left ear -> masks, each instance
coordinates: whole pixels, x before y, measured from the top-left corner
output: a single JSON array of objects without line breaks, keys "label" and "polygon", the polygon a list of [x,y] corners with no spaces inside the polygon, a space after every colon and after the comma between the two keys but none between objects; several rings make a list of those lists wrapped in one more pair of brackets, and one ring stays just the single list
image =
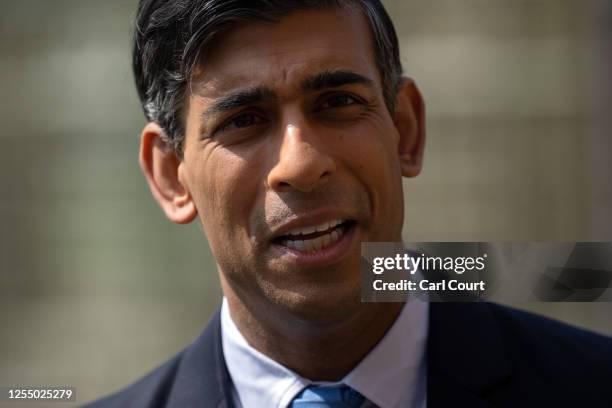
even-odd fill
[{"label": "left ear", "polygon": [[396,96],[396,100],[394,124],[399,134],[398,152],[400,161],[401,172],[404,177],[414,177],[421,173],[422,168],[426,134],[425,127],[425,107],[423,99],[420,92],[412,79],[403,77]]}]

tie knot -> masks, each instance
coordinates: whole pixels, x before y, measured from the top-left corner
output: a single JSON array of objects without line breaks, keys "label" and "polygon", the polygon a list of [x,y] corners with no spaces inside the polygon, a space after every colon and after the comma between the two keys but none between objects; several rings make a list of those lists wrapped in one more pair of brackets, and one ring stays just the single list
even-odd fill
[{"label": "tie knot", "polygon": [[311,386],[307,387],[303,390],[295,397],[290,406],[292,408],[358,408],[363,404],[365,397],[348,386],[343,385],[337,386]]}]

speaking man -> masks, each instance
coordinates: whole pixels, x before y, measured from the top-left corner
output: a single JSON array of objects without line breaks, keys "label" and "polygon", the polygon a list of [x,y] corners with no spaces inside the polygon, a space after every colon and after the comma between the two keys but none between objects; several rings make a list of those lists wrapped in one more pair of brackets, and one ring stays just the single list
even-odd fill
[{"label": "speaking man", "polygon": [[378,0],[296,1],[290,0],[141,0],[137,13],[133,61],[136,83],[148,122],[141,136],[140,163],[153,195],[169,219],[181,225],[196,220],[202,224],[217,263],[224,299],[220,312],[214,316],[199,339],[174,358],[122,392],[93,404],[97,407],[361,407],[612,406],[609,384],[612,372],[612,346],[608,339],[525,313],[490,304],[429,304],[415,299],[406,303],[360,303],[360,243],[366,241],[402,241],[403,207],[402,177],[415,177],[421,171],[425,141],[424,102],[413,80],[402,76],[398,43],[391,20]]}]

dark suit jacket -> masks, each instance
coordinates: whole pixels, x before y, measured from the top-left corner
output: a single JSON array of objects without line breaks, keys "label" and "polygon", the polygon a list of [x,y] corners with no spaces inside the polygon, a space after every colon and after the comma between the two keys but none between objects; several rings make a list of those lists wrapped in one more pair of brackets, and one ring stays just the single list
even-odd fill
[{"label": "dark suit jacket", "polygon": [[[447,407],[573,407],[612,407],[612,339],[589,332],[532,314],[493,304],[480,302],[476,303],[431,303],[427,355],[428,361],[427,402],[428,408]],[[120,392],[92,404],[90,408],[113,407],[181,407],[231,407],[231,380],[225,365],[221,343],[220,317],[217,312],[199,338],[182,352],[135,384]]]}]

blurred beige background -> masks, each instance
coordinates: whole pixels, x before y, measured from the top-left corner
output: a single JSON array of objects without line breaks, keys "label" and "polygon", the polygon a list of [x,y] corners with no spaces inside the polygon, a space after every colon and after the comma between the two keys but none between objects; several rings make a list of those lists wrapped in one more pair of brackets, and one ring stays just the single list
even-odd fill
[{"label": "blurred beige background", "polygon": [[[220,301],[216,272],[205,238],[197,225],[178,227],[166,221],[149,194],[136,162],[138,137],[144,122],[132,81],[130,65],[130,36],[137,1],[1,0],[0,15],[0,277],[0,385],[75,385],[80,403],[102,395],[131,382],[184,347],[196,337]],[[428,138],[426,168],[421,177],[405,182],[407,211],[404,238],[411,241],[525,240],[612,240],[611,122],[609,108],[612,101],[612,6],[608,0],[390,0],[385,2],[400,34],[405,70],[419,83],[428,105]],[[612,334],[612,303],[574,304],[515,304],[603,333]]]}]

